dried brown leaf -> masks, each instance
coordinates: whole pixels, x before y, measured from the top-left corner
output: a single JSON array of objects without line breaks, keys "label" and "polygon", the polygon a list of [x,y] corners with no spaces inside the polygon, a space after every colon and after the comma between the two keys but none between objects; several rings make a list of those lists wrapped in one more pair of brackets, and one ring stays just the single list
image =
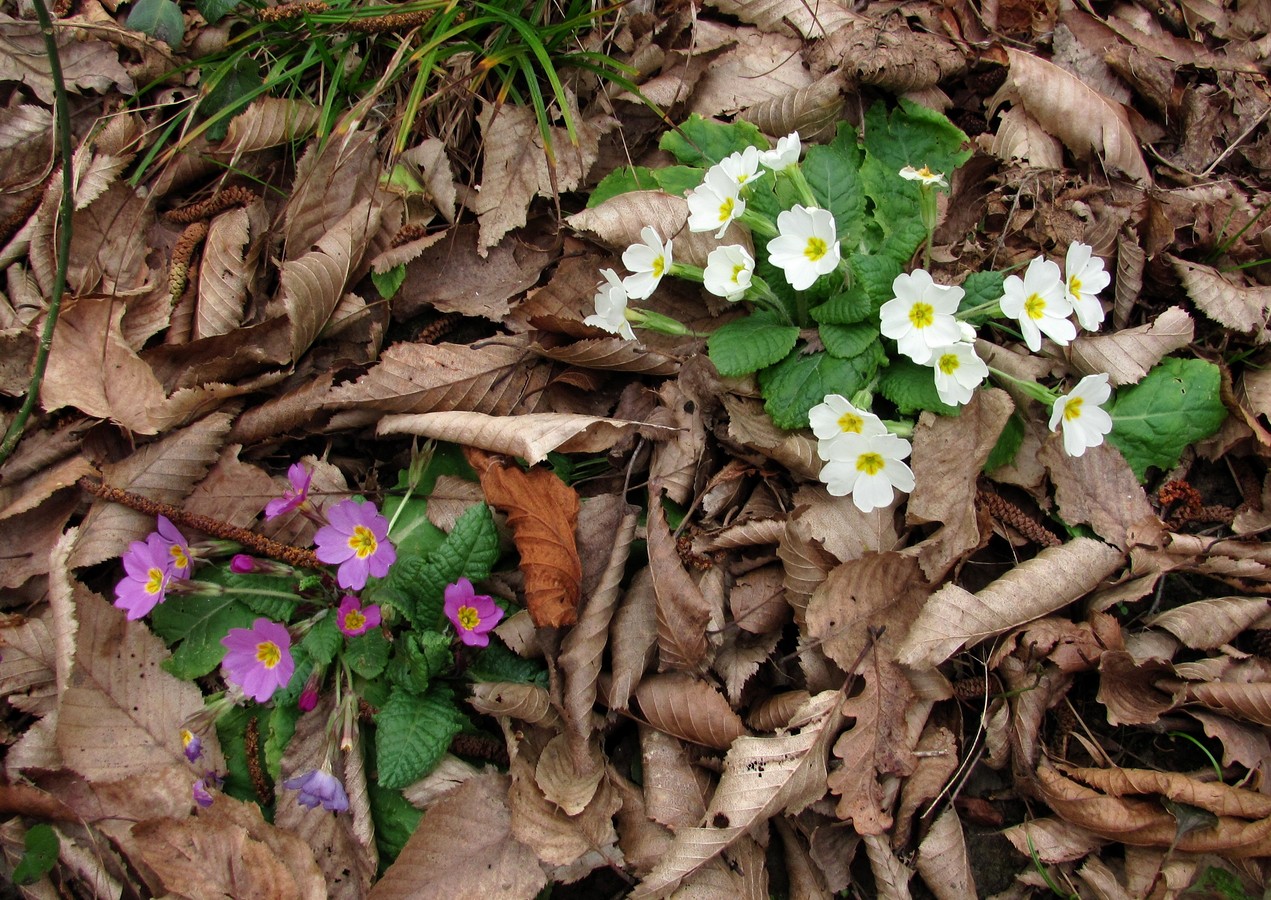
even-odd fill
[{"label": "dried brown leaf", "polygon": [[1056,502],[1063,521],[1075,524],[1089,524],[1096,534],[1116,547],[1126,547],[1136,526],[1157,521],[1155,511],[1129,465],[1119,451],[1107,443],[1089,449],[1080,457],[1071,457],[1062,450],[1060,438],[1056,434],[1043,444],[1036,457],[1047,469],[1055,486]]},{"label": "dried brown leaf", "polygon": [[[371,900],[488,900],[493,897],[532,900],[548,881],[533,852],[512,835],[508,802],[509,778],[492,774],[473,777],[431,806],[398,857],[368,895]],[[464,853],[455,852],[456,847],[464,847]]]},{"label": "dried brown leaf", "polygon": [[630,696],[652,664],[657,651],[657,602],[650,569],[645,565],[634,575],[613,618],[609,643],[611,658],[612,679],[608,693],[608,705],[615,709],[627,709]]},{"label": "dried brown leaf", "polygon": [[775,101],[809,87],[814,81],[802,62],[800,51],[802,44],[801,38],[776,34],[764,34],[754,28],[740,27],[734,31],[734,45],[713,59],[710,66],[698,82],[690,99],[689,111],[708,117],[733,114],[761,103]]},{"label": "dried brown leaf", "polygon": [[4,648],[0,662],[0,692],[9,704],[31,715],[42,716],[56,708],[58,693],[54,670],[59,655],[50,628],[51,614],[38,618],[7,617],[0,627],[0,647]]},{"label": "dried brown leaf", "polygon": [[998,128],[987,142],[981,137],[981,145],[988,143],[988,152],[1007,163],[1019,160],[1034,169],[1061,169],[1063,164],[1062,145],[1058,139],[1047,132],[1035,119],[1020,108],[1012,108],[1001,112]]},{"label": "dried brown leaf", "polygon": [[[748,0],[710,0],[706,5],[758,27],[761,32],[789,35],[795,34],[810,39],[825,37],[846,23],[857,20],[858,16],[837,2],[806,3],[801,0],[759,0],[755,3]],[[765,131],[771,135],[785,134],[787,131]]]},{"label": "dried brown leaf", "polygon": [[812,595],[807,610],[808,635],[821,642],[823,652],[845,671],[855,671],[866,648],[880,642],[888,656],[904,636],[909,624],[918,615],[928,595],[928,590],[920,574],[918,561],[912,556],[894,552],[869,554],[836,567]]},{"label": "dried brown leaf", "polygon": [[1025,561],[979,592],[972,594],[954,584],[948,584],[930,597],[899,650],[898,660],[904,665],[916,668],[934,667],[965,645],[973,645],[1003,631],[1051,612],[1087,594],[1123,563],[1123,554],[1111,547],[1089,538],[1078,538],[1061,546],[1042,550],[1035,558]]},{"label": "dried brown leaf", "polygon": [[1151,178],[1124,106],[1108,99],[1059,66],[1022,51],[1006,48],[1009,63],[1008,78],[988,104],[994,109],[1006,100],[1020,102],[1029,114],[1063,142],[1080,160],[1096,156],[1107,166],[1119,170],[1139,183],[1151,183]]},{"label": "dried brown leaf", "polygon": [[[135,92],[133,81],[120,63],[118,51],[109,42],[79,40],[77,28],[59,28],[54,31],[63,80],[68,89],[87,89],[102,93],[115,88],[128,95]],[[0,80],[25,83],[42,102],[51,107],[54,102],[54,92],[49,60],[38,23],[14,18],[6,14],[0,14]]]},{"label": "dried brown leaf", "polygon": [[877,900],[908,900],[911,896],[908,885],[913,873],[896,854],[885,836],[869,834],[862,837],[875,881]]},{"label": "dried brown leaf", "polygon": [[[960,765],[957,740],[953,733],[945,727],[928,722],[915,748],[916,765],[913,772],[903,783],[895,816],[896,825],[892,833],[893,843],[897,846],[907,845],[913,832],[916,816],[934,799],[939,797]],[[957,829],[958,841],[962,840],[960,824]],[[957,818],[951,807],[947,812]]]},{"label": "dried brown leaf", "polygon": [[728,601],[733,620],[740,629],[757,635],[778,630],[790,617],[791,610],[784,594],[782,567],[774,563],[746,573],[738,577],[729,591]]},{"label": "dried brown leaf", "polygon": [[1203,704],[1210,709],[1224,713],[1236,719],[1255,723],[1271,728],[1271,682],[1244,683],[1224,682],[1187,684],[1187,699]]},{"label": "dried brown leaf", "polygon": [[[619,844],[627,871],[638,876],[646,875],[665,853],[673,839],[671,831],[656,821],[646,808],[641,790],[610,767],[608,773],[609,780],[621,798],[622,804],[616,815],[616,826]],[[705,810],[704,799],[700,809]],[[695,821],[700,820],[700,813]]]},{"label": "dried brown leaf", "polygon": [[831,690],[814,696],[791,723],[798,732],[767,737],[738,737],[725,758],[725,770],[705,813],[705,826],[678,828],[670,851],[630,895],[637,900],[647,900],[673,891],[682,881],[707,864],[753,828],[781,812],[796,814],[823,796],[826,788],[826,754],[841,719],[839,709],[841,694]]},{"label": "dried brown leaf", "polygon": [[827,38],[818,42],[808,52],[810,66],[816,75],[840,66],[848,72],[856,83],[874,85],[898,93],[922,92],[966,70],[966,58],[956,44],[938,34],[912,29],[900,18],[871,16],[846,23]]},{"label": "dried brown leaf", "polygon": [[738,629],[726,631],[712,663],[712,668],[723,681],[725,690],[730,702],[737,706],[741,705],[743,691],[748,680],[755,675],[763,664],[773,654],[782,633],[778,628],[763,634],[754,634]]},{"label": "dried brown leaf", "polygon": [[[374,134],[364,130],[350,129],[328,140],[312,139],[297,165],[293,188],[286,207],[283,231],[285,261],[298,260],[312,253],[329,231],[338,228],[348,232],[343,240],[364,250],[379,220],[384,195],[375,196],[380,168]],[[360,210],[365,230],[358,233],[354,212]]]},{"label": "dried brown leaf", "polygon": [[676,260],[704,267],[709,252],[721,244],[739,244],[750,250],[751,240],[748,232],[733,223],[719,242],[709,233],[691,233],[687,231],[688,207],[685,199],[658,191],[634,191],[618,195],[597,206],[567,217],[566,222],[571,228],[590,235],[603,244],[620,251],[633,243],[641,242],[639,233],[644,226],[654,227],[663,239],[674,238],[674,255]]},{"label": "dried brown leaf", "polygon": [[659,671],[674,669],[691,671],[699,669],[704,663],[707,650],[706,631],[711,615],[711,605],[696,582],[692,579],[681,561],[661,503],[659,499],[650,504],[646,529],[649,560],[656,601],[659,656]]},{"label": "dried brown leaf", "polygon": [[764,410],[761,401],[738,397],[732,394],[723,394],[722,400],[729,415],[728,435],[745,447],[756,450],[784,466],[793,474],[812,480],[817,478],[822,464],[816,452],[816,443],[803,433],[787,432],[777,428]]},{"label": "dried brown leaf", "polygon": [[673,830],[702,823],[712,782],[704,770],[693,765],[684,741],[663,731],[641,724],[639,729],[642,770],[644,774],[642,802],[650,819]]},{"label": "dried brown leaf", "polygon": [[1188,314],[1180,307],[1175,306],[1167,309],[1148,324],[1104,334],[1081,335],[1071,345],[1071,358],[1076,370],[1082,374],[1109,373],[1109,384],[1115,387],[1137,383],[1166,355],[1190,345],[1194,336],[1194,324]]},{"label": "dried brown leaf", "polygon": [[1185,645],[1195,649],[1214,649],[1229,642],[1239,633],[1252,625],[1268,612],[1269,602],[1266,598],[1228,596],[1197,601],[1179,606],[1146,620],[1145,624],[1169,631]]},{"label": "dried brown leaf", "polygon": [[845,78],[842,70],[835,69],[803,88],[757,103],[745,111],[744,118],[768,135],[781,136],[797,131],[804,142],[832,139],[837,123],[843,117]]},{"label": "dried brown leaf", "polygon": [[1174,674],[1171,667],[1158,660],[1137,660],[1128,652],[1121,650],[1107,650],[1099,656],[1100,685],[1096,699],[1106,707],[1108,722],[1114,725],[1145,725],[1157,722],[1161,715],[1178,705],[1182,691],[1171,693],[1158,687],[1158,680]]},{"label": "dried brown leaf", "polygon": [[654,376],[667,376],[676,374],[680,367],[679,361],[673,357],[647,349],[638,344],[618,337],[576,341],[560,347],[544,348],[534,345],[531,350],[545,357],[567,365],[602,371],[615,371]]},{"label": "dried brown leaf", "polygon": [[1168,256],[1189,297],[1206,316],[1224,326],[1252,336],[1259,343],[1271,342],[1271,336],[1268,332],[1268,315],[1271,310],[1271,287],[1246,285],[1212,267]]},{"label": "dried brown leaf", "polygon": [[204,245],[198,283],[198,296],[193,335],[196,339],[228,333],[238,327],[243,321],[250,273],[245,262],[246,250],[249,239],[249,211],[245,208],[236,208],[217,217],[212,223]]},{"label": "dried brown leaf", "polygon": [[960,820],[954,808],[950,807],[937,817],[919,846],[916,861],[917,871],[938,900],[957,900],[978,895],[965,839]]},{"label": "dried brown leaf", "polygon": [[321,117],[321,111],[310,102],[303,100],[260,97],[250,103],[247,109],[230,121],[221,149],[237,156],[302,139],[315,129]]},{"label": "dried brown leaf", "polygon": [[738,738],[747,733],[744,725],[722,694],[708,683],[685,673],[673,672],[651,676],[643,680],[634,693],[645,720],[656,729],[692,742],[717,749],[726,749]]},{"label": "dried brown leaf", "polygon": [[508,716],[533,724],[540,724],[546,727],[555,727],[559,720],[546,690],[536,685],[507,682],[477,682],[472,685],[471,705],[480,712],[493,716]]},{"label": "dried brown leaf", "polygon": [[525,576],[526,605],[537,627],[558,627],[576,623],[581,587],[581,566],[575,542],[579,502],[577,493],[548,469],[531,469],[528,473],[514,466],[505,466],[483,451],[466,448],[464,454],[479,476],[483,490],[490,505],[507,514],[520,557],[520,567]]},{"label": "dried brown leaf", "polygon": [[1031,857],[1033,850],[1044,863],[1055,863],[1074,861],[1096,852],[1106,843],[1106,839],[1060,818],[1044,817],[1029,820],[1005,829],[1002,833],[1021,854]]},{"label": "dried brown leaf", "polygon": [[1207,735],[1220,741],[1223,747],[1223,762],[1225,766],[1240,765],[1250,770],[1264,769],[1271,758],[1271,741],[1265,729],[1254,726],[1247,726],[1233,721],[1225,716],[1191,708],[1188,713],[1202,724]]},{"label": "dried brown leaf", "polygon": [[579,754],[570,747],[570,737],[566,734],[558,734],[549,741],[540,754],[534,772],[535,783],[547,801],[557,806],[568,816],[575,816],[583,812],[594,797],[605,772],[603,753],[596,741],[589,741],[582,748],[584,763],[579,767],[574,760]]}]

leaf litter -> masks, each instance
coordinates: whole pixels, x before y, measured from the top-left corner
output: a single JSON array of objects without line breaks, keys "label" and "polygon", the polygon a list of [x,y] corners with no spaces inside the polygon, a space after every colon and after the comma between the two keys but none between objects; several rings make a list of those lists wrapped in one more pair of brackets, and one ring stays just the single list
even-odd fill
[{"label": "leaf litter", "polygon": [[[528,109],[465,96],[467,109],[393,158],[393,129],[377,117],[340,117],[328,140],[313,138],[325,109],[267,96],[135,186],[131,167],[156,141],[158,109],[119,110],[167,54],[95,2],[60,19],[59,51],[76,103],[74,252],[37,418],[0,474],[4,615],[0,630],[7,807],[0,848],[12,867],[33,823],[57,824],[61,860],[43,888],[120,895],[535,897],[549,883],[560,896],[910,896],[1017,896],[1058,885],[1084,896],[1179,896],[1192,885],[1253,897],[1267,886],[1271,704],[1271,556],[1265,548],[1271,408],[1264,371],[1271,273],[1266,12],[1253,4],[874,4],[862,9],[781,1],[622,10],[599,32],[673,122],[694,112],[824,141],[878,99],[902,95],[950,115],[978,148],[943,209],[931,256],[948,281],[1082,241],[1115,265],[1111,329],[1036,358],[1013,353],[1007,335],[984,354],[1012,375],[1111,373],[1114,386],[1140,385],[1163,360],[1216,362],[1227,417],[1215,433],[1155,448],[1149,469],[1106,444],[1077,459],[1060,454],[1027,395],[986,390],[955,419],[923,414],[913,435],[915,487],[907,503],[864,512],[823,489],[815,440],[772,425],[753,377],[721,378],[693,336],[619,341],[584,325],[597,277],[648,224],[677,237],[677,259],[702,266],[713,243],[685,233],[686,203],[669,191],[629,191],[586,209],[585,193],[616,168],[665,165],[661,121],[632,96],[573,73],[564,94],[577,129],[551,128],[552,157]],[[466,699],[476,734],[457,734],[431,773],[400,791],[382,788],[365,731],[331,760],[349,798],[347,813],[303,808],[276,782],[322,765],[329,704],[243,726],[263,745],[248,771],[235,772],[211,730],[199,768],[188,764],[176,732],[220,685],[176,679],[163,640],[106,603],[116,558],[151,529],[154,516],[80,490],[79,478],[302,546],[314,527],[301,516],[259,521],[290,460],[306,457],[324,496],[385,496],[410,458],[409,435],[463,444],[481,485],[438,477],[424,497],[433,528],[455,533],[481,500],[498,510],[506,562],[481,587],[529,611],[500,622],[496,639],[547,670],[542,684],[481,678]],[[5,16],[0,249],[0,392],[22,394],[56,263],[50,78],[34,24]],[[719,323],[720,304],[693,291],[666,289],[648,307],[701,330]],[[207,769],[240,781],[203,810],[189,792]],[[1017,428],[1021,449],[1007,465],[993,457],[1001,434]],[[402,190],[386,174],[400,161],[421,187]]]}]

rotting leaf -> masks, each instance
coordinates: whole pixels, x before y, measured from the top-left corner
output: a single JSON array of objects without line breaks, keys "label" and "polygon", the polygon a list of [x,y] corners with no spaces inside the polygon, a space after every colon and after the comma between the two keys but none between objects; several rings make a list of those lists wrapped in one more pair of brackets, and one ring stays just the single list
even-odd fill
[{"label": "rotting leaf", "polygon": [[488,453],[467,446],[464,457],[478,474],[488,503],[507,515],[521,559],[521,568],[525,575],[526,604],[536,627],[559,627],[576,623],[581,589],[582,571],[575,540],[579,503],[578,494],[547,469],[532,469],[528,472],[502,463]]}]

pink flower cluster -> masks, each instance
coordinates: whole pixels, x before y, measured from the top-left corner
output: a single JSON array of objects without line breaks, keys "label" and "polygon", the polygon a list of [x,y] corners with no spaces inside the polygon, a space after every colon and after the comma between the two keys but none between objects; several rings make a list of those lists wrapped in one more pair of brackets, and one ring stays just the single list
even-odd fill
[{"label": "pink flower cluster", "polygon": [[129,620],[142,618],[163,602],[173,579],[187,579],[191,570],[191,554],[188,542],[172,522],[164,516],[159,516],[157,531],[150,533],[144,541],[133,541],[122,559],[126,575],[116,586],[114,605],[124,610]]}]

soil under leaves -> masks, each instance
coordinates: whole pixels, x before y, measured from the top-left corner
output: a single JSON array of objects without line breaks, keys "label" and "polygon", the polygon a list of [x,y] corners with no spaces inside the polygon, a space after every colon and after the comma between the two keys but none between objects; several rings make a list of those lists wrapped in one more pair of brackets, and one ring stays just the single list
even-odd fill
[{"label": "soil under leaves", "polygon": [[[173,107],[198,91],[196,69],[171,76],[139,106],[128,98],[220,32],[191,12],[182,49],[127,31],[113,1],[77,0],[57,24],[62,65],[74,94],[75,237],[39,413],[0,474],[0,691],[7,697],[0,851],[12,867],[33,824],[53,823],[61,839],[60,863],[30,896],[443,897],[630,896],[1040,896],[1052,890],[1092,897],[1262,896],[1271,849],[1271,554],[1260,539],[1269,519],[1271,231],[1263,217],[1271,184],[1271,12],[1258,2],[971,2],[627,4],[587,39],[636,68],[642,92],[676,123],[695,112],[817,141],[899,95],[943,111],[971,137],[977,155],[955,175],[932,250],[934,274],[946,283],[1088,242],[1114,273],[1106,330],[1035,357],[999,333],[993,365],[1042,379],[1110,371],[1114,385],[1132,384],[1169,354],[1218,364],[1228,416],[1221,430],[1142,483],[1111,445],[1068,459],[1034,401],[986,389],[956,419],[922,415],[913,440],[914,493],[868,515],[824,490],[811,434],[775,429],[751,379],[720,379],[698,340],[650,335],[633,344],[584,326],[599,276],[664,208],[638,194],[586,211],[587,191],[617,166],[668,164],[656,143],[666,126],[637,97],[578,72],[563,72],[578,130],[552,129],[553,164],[531,111],[469,92],[464,59],[404,154],[390,154],[400,96],[370,97],[319,140],[320,109],[299,99],[259,99],[216,141],[200,135],[134,185],[129,179]],[[483,587],[531,609],[498,627],[499,640],[548,666],[551,686],[478,684],[468,704],[485,737],[457,742],[434,773],[403,792],[424,817],[394,862],[379,855],[372,796],[378,789],[357,745],[337,765],[352,807],[336,817],[261,779],[257,804],[225,795],[197,810],[190,783],[226,762],[213,736],[198,769],[185,761],[175,733],[214,687],[169,676],[164,642],[108,604],[119,555],[154,527],[154,517],[81,490],[81,477],[304,547],[302,525],[260,521],[290,462],[311,458],[319,496],[384,496],[421,436],[465,446],[482,483],[438,480],[428,513],[445,530],[483,499],[515,518],[550,495],[539,485],[494,486],[502,457],[521,457],[579,503],[572,595],[527,558]],[[55,273],[56,172],[48,65],[25,4],[0,12],[0,291],[0,424],[9,425],[24,393]],[[304,716],[280,761],[284,777],[320,764],[331,700]],[[647,305],[703,331],[721,310],[691,286],[664,284]],[[983,466],[1013,411],[1026,423],[1016,460],[984,476]],[[405,192],[381,177],[399,166],[419,187]],[[540,464],[581,473],[571,492]],[[405,278],[386,301],[377,288],[401,265]]]}]

